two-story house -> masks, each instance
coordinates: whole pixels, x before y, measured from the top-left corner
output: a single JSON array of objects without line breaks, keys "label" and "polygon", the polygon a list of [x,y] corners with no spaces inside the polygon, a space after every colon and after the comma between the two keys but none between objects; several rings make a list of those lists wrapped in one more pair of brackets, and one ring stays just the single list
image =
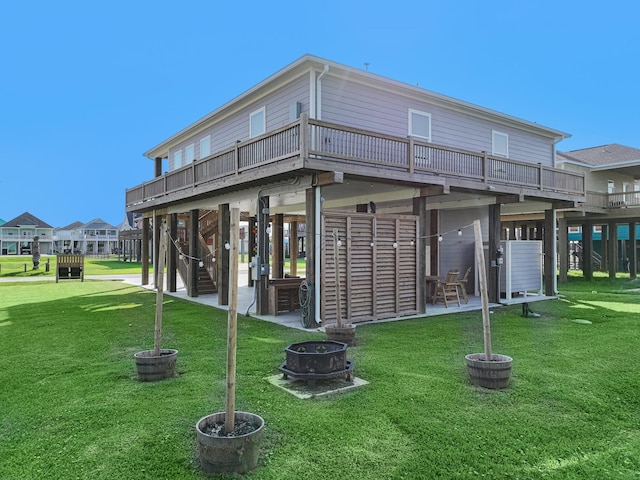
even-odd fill
[{"label": "two-story house", "polygon": [[5,255],[31,254],[34,237],[38,236],[40,252],[44,256],[52,253],[53,243],[53,227],[28,212],[26,212],[0,225],[0,252]]},{"label": "two-story house", "polygon": [[[490,300],[499,300],[498,263],[502,208],[507,206],[516,211],[531,204],[544,212],[546,293],[555,293],[555,229],[557,209],[573,207],[585,199],[584,173],[556,168],[556,144],[569,134],[493,110],[307,54],[260,83],[144,153],[154,164],[155,178],[126,191],[126,211],[143,213],[143,235],[157,239],[160,222],[167,221],[172,239],[168,261],[169,289],[175,288],[175,271],[183,268],[189,295],[198,295],[198,271],[204,268],[215,276],[221,305],[228,303],[228,251],[223,247],[229,238],[229,209],[238,207],[249,224],[249,244],[254,247],[252,270],[258,314],[268,313],[270,279],[283,278],[283,230],[286,222],[295,233],[299,222],[305,225],[306,280],[313,294],[312,313],[317,320],[330,321],[337,316],[336,305],[341,304],[341,317],[353,322],[424,313],[429,293],[425,278],[472,267],[470,290],[474,289],[475,268],[473,220],[480,219],[487,253]],[[143,282],[148,280],[148,266],[143,266]],[[179,219],[185,224],[184,230],[178,228]],[[188,264],[181,268],[179,256]],[[163,162],[169,169],[163,174]]]},{"label": "two-story house", "polygon": [[65,227],[61,228],[55,230],[56,249],[60,252],[65,253],[80,253],[91,256],[97,256],[108,255],[116,251],[118,247],[118,229],[99,218],[97,218],[87,223],[75,222]]},{"label": "two-story house", "polygon": [[559,224],[560,250],[560,267],[561,277],[565,275],[572,258],[581,260],[577,266],[584,270],[585,276],[590,277],[594,269],[598,268],[608,272],[612,278],[620,271],[628,271],[633,279],[637,275],[638,263],[637,247],[638,223],[640,216],[640,149],[614,144],[599,146],[566,152],[558,152],[557,161],[559,167],[566,170],[584,174],[586,179],[586,201],[577,208],[562,213],[562,220]]}]

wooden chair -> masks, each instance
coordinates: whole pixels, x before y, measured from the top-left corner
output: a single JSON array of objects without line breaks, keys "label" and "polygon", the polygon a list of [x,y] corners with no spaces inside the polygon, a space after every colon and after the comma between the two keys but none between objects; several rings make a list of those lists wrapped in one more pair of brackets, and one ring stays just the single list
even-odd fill
[{"label": "wooden chair", "polygon": [[458,281],[459,271],[457,270],[450,270],[443,281],[438,282],[433,300],[433,305],[438,301],[443,301],[446,307],[448,307],[449,302],[456,301],[459,307],[460,305],[460,300],[458,291],[459,285]]},{"label": "wooden chair", "polygon": [[469,267],[466,271],[463,277],[457,280],[459,290],[462,294],[463,299],[465,304],[469,302],[469,301],[467,293],[466,286],[468,282],[468,278],[470,273],[473,267]]}]

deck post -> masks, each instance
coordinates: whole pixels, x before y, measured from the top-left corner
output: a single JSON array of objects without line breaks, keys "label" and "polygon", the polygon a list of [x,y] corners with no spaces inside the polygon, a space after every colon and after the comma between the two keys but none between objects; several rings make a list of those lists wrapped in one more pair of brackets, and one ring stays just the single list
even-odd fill
[{"label": "deck post", "polygon": [[297,276],[298,245],[298,223],[299,222],[295,221],[290,222],[289,241],[290,270],[290,275],[294,277]]},{"label": "deck post", "polygon": [[[142,252],[141,256],[142,266],[142,270],[141,285],[149,285],[149,241],[150,223],[148,217],[144,217],[142,221],[142,239],[141,244]],[[126,251],[125,253],[125,259],[126,257]]]},{"label": "deck post", "polygon": [[[262,265],[269,265],[269,237],[267,230],[269,219],[269,196],[259,197],[257,206],[258,226],[258,255]],[[269,276],[267,272],[262,272],[259,277],[260,279],[255,283],[256,293],[256,315],[269,315]],[[256,268],[260,268],[259,264]]]},{"label": "deck post", "polygon": [[565,284],[568,280],[569,258],[568,239],[568,230],[566,218],[558,218],[558,245],[559,267],[559,276],[558,281]]},{"label": "deck post", "polygon": [[629,246],[627,255],[629,259],[629,270],[630,278],[634,280],[637,276],[637,250],[636,245],[637,241],[636,234],[636,221],[629,222]]},{"label": "deck post", "polygon": [[273,270],[272,278],[284,278],[284,214],[276,214],[273,218],[272,232],[273,244],[272,259],[274,272]]},{"label": "deck post", "polygon": [[226,250],[226,243],[231,241],[230,236],[231,229],[230,220],[231,222],[229,203],[218,205],[218,230],[216,242],[216,259],[218,286],[218,305],[229,305],[229,293],[230,285],[229,281],[230,263],[230,250]]},{"label": "deck post", "polygon": [[197,281],[198,277],[198,255],[199,209],[190,210],[190,217],[188,231],[189,256],[188,263],[187,295],[191,297],[198,297],[198,291]]},{"label": "deck post", "polygon": [[543,265],[544,291],[545,295],[552,296],[557,293],[556,284],[556,258],[557,258],[555,229],[556,221],[556,213],[554,209],[547,209],[545,212],[544,229],[543,252]]},{"label": "deck post", "polygon": [[488,251],[490,261],[488,289],[489,301],[493,303],[499,303],[500,299],[499,276],[499,268],[497,268],[497,254],[500,238],[500,220],[501,204],[490,204],[488,210],[489,223],[488,234],[489,234]]},{"label": "deck post", "polygon": [[315,319],[316,317],[315,299],[316,285],[320,280],[319,275],[315,268],[316,248],[316,242],[320,241],[319,236],[315,235],[320,232],[320,225],[316,223],[316,189],[321,187],[314,187],[306,189],[305,208],[306,219],[305,230],[305,234],[306,270],[305,277],[309,287],[309,291],[312,292],[313,297],[308,307],[309,317]]},{"label": "deck post", "polygon": [[176,212],[169,215],[169,241],[167,245],[167,288],[169,292],[177,292],[177,250],[174,242],[177,240],[177,225],[178,221]]},{"label": "deck post", "polygon": [[609,278],[616,278],[616,274],[618,270],[618,237],[617,224],[614,222],[610,222],[608,226],[609,235],[608,242],[608,266]]},{"label": "deck post", "polygon": [[413,214],[418,216],[418,226],[416,243],[417,247],[417,300],[419,313],[424,313],[426,309],[427,295],[427,287],[426,278],[428,274],[426,270],[427,259],[426,258],[427,230],[428,219],[427,216],[427,201],[426,197],[413,197]]},{"label": "deck post", "polygon": [[582,262],[583,276],[590,281],[593,277],[593,264],[592,260],[593,250],[593,225],[589,220],[582,225],[582,240],[583,244],[582,255]]}]

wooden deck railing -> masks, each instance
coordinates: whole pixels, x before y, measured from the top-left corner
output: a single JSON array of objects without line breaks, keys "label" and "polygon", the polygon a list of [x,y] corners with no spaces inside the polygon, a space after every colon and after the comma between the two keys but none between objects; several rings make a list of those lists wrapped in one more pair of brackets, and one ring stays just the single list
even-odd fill
[{"label": "wooden deck railing", "polygon": [[544,166],[489,155],[484,152],[473,152],[417,141],[411,138],[402,138],[310,119],[304,114],[299,120],[277,130],[244,142],[239,142],[233,147],[170,172],[126,191],[126,206],[131,207],[176,192],[185,191],[232,175],[239,176],[244,172],[292,158],[316,158],[362,166],[365,175],[369,166],[371,176],[381,176],[380,170],[391,169],[424,176],[426,184],[429,176],[442,176],[481,183],[496,184],[571,194],[581,196],[585,195],[585,182],[584,175]]}]

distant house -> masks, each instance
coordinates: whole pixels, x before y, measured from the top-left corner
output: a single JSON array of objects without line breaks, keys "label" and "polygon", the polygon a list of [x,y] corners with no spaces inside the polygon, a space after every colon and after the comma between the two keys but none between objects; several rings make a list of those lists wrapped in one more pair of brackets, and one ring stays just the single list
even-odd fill
[{"label": "distant house", "polygon": [[118,229],[99,218],[84,224],[80,222],[75,222],[65,227],[56,229],[54,233],[56,242],[56,250],[61,253],[81,253],[87,255],[107,255],[116,251],[118,246]]},{"label": "distant house", "polygon": [[[586,201],[574,209],[564,212],[564,221],[559,230],[562,250],[569,241],[569,256],[567,262],[561,265],[561,274],[571,265],[585,270],[588,277],[595,268],[607,271],[613,276],[620,271],[628,271],[635,277],[638,269],[637,243],[640,215],[640,149],[617,144],[608,144],[595,147],[557,153],[559,167],[565,170],[584,174],[586,179]],[[571,261],[579,258],[581,262],[577,265]],[[568,257],[561,254],[561,261]]]},{"label": "distant house", "polygon": [[40,253],[43,255],[51,254],[53,249],[53,227],[28,212],[25,212],[17,217],[0,225],[0,252],[4,255],[17,255],[21,254],[30,255],[32,252],[32,246],[34,237],[39,236]]},{"label": "distant house", "polygon": [[[290,245],[297,245],[298,223],[305,223],[306,280],[313,292],[312,315],[328,322],[340,316],[354,322],[424,313],[429,295],[426,279],[456,269],[463,273],[471,266],[469,292],[477,286],[472,222],[480,219],[487,252],[490,300],[499,301],[499,263],[503,209],[516,213],[529,209],[543,211],[545,292],[555,294],[555,239],[556,212],[585,202],[585,174],[556,166],[556,146],[568,133],[307,54],[229,102],[144,153],[153,163],[154,178],[126,191],[126,212],[143,214],[143,246],[158,235],[160,222],[167,221],[173,238],[168,263],[169,289],[179,269],[190,296],[199,295],[200,269],[218,278],[218,302],[228,303],[228,253],[224,247],[229,238],[230,209],[238,208],[249,225],[248,240],[253,249],[250,282],[256,288],[256,313],[269,313],[272,280],[284,278],[285,223],[290,223]],[[181,268],[176,249],[179,243],[181,256],[189,268]],[[295,276],[295,255],[290,273]]]}]

